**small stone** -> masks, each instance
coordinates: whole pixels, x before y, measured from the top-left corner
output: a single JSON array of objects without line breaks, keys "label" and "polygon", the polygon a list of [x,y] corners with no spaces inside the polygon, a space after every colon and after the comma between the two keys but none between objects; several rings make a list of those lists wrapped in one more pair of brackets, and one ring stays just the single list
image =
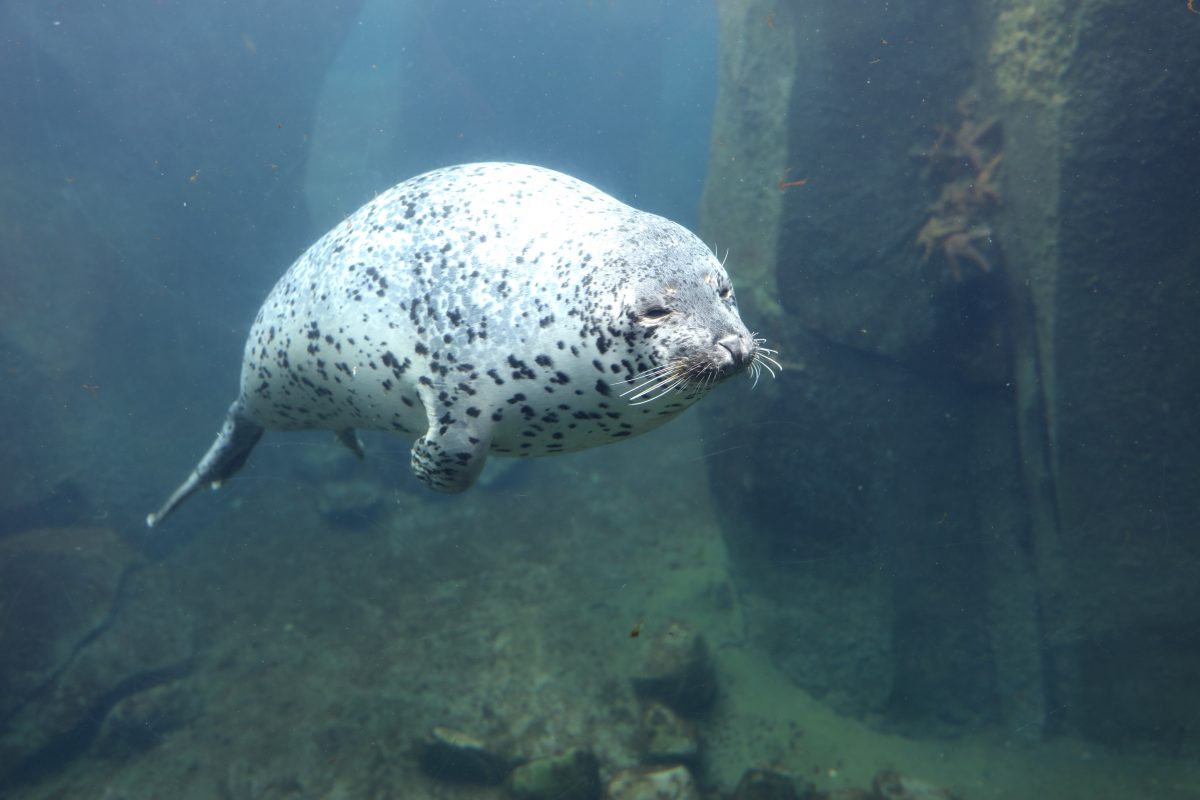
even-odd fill
[{"label": "small stone", "polygon": [[693,726],[669,708],[657,702],[649,702],[641,717],[640,731],[643,757],[647,762],[658,763],[685,764],[695,768],[699,759],[699,743]]},{"label": "small stone", "polygon": [[508,779],[508,787],[512,794],[521,800],[594,800],[600,793],[599,765],[595,756],[589,751],[577,749],[558,755],[533,760],[514,769]]},{"label": "small stone", "polygon": [[660,701],[684,716],[692,716],[703,712],[711,706],[716,696],[716,672],[704,638],[686,623],[674,621],[650,641],[645,660],[639,672],[633,679],[634,690],[641,697]]},{"label": "small stone", "polygon": [[778,770],[762,769],[748,769],[744,773],[734,792],[733,800],[802,800],[811,796],[812,786],[790,774]]},{"label": "small stone", "polygon": [[616,773],[609,782],[606,791],[606,800],[700,800],[691,772],[685,766],[677,765],[668,767],[641,767],[622,770]]},{"label": "small stone", "polygon": [[875,777],[873,783],[875,795],[881,800],[958,800],[955,794],[922,780],[902,775],[894,770],[880,771]]},{"label": "small stone", "polygon": [[489,749],[483,741],[466,733],[443,727],[436,727],[432,732],[418,747],[418,759],[421,769],[430,777],[449,782],[489,785],[501,784],[509,770],[508,760]]}]

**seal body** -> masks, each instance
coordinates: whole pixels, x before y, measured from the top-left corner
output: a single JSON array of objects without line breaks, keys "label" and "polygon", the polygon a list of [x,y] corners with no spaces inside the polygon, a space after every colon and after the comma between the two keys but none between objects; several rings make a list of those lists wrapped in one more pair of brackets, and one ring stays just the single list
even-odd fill
[{"label": "seal body", "polygon": [[760,348],[738,316],[734,293],[722,264],[696,236],[670,220],[631,208],[584,182],[547,169],[519,164],[479,163],[434,170],[385,191],[325,235],[295,262],[271,292],[254,321],[244,353],[240,392],[216,441],[189,478],[147,522],[152,526],[203,484],[217,485],[239,469],[264,430],[331,429],[361,457],[357,429],[385,430],[414,438],[412,470],[428,487],[444,491],[462,491],[475,481],[488,455],[541,456],[583,449],[645,433],[677,415],[720,382],[773,352]]}]

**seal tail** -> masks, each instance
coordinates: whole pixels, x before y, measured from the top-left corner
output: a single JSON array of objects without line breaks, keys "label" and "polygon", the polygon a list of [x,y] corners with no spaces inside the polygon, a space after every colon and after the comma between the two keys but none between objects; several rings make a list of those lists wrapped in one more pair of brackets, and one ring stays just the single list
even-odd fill
[{"label": "seal tail", "polygon": [[264,432],[264,428],[252,422],[244,416],[241,401],[231,404],[222,428],[215,441],[190,475],[170,496],[158,511],[147,515],[145,524],[152,529],[185,500],[208,483],[213,490],[218,489],[222,481],[232,476],[240,470]]}]

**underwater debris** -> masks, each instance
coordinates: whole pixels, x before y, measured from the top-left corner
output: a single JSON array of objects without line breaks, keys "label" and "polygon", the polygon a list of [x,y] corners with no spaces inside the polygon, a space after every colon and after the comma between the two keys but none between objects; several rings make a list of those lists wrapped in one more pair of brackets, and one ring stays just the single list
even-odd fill
[{"label": "underwater debris", "polygon": [[788,180],[788,175],[793,171],[789,167],[780,178],[777,184],[779,191],[783,192],[790,188],[802,187],[807,184],[808,179],[804,178],[792,180]]},{"label": "underwater debris", "polygon": [[929,207],[930,215],[916,235],[915,244],[923,249],[922,258],[927,262],[935,252],[942,257],[956,283],[965,279],[964,265],[970,263],[981,273],[991,272],[999,260],[999,250],[994,239],[990,218],[1002,199],[996,183],[996,172],[1002,160],[1002,133],[999,120],[977,121],[973,96],[969,93],[958,100],[957,107],[962,120],[956,130],[943,125],[935,142],[921,157],[927,160],[929,177],[941,185],[938,199]]}]

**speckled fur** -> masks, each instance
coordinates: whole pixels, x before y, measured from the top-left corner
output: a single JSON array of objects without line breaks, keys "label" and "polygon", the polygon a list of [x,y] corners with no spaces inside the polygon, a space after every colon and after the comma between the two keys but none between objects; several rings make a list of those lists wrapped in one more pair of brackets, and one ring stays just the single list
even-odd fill
[{"label": "speckled fur", "polygon": [[[738,314],[728,275],[712,253],[695,235],[669,220],[631,208],[587,184],[549,169],[516,164],[484,163],[444,168],[413,178],[381,194],[317,241],[285,274],[260,309],[246,344],[240,395],[229,414],[262,428],[280,430],[328,428],[352,437],[352,429],[386,430],[415,438],[413,469],[430,488],[461,491],[474,481],[487,455],[540,456],[588,448],[646,432],[675,416],[700,397],[715,380],[689,384],[655,402],[635,406],[622,397],[619,382],[675,358],[729,359],[719,342],[733,340],[746,357],[755,347]],[[721,380],[745,366],[744,359],[720,373]],[[648,309],[670,309],[666,318],[648,318]]]}]

